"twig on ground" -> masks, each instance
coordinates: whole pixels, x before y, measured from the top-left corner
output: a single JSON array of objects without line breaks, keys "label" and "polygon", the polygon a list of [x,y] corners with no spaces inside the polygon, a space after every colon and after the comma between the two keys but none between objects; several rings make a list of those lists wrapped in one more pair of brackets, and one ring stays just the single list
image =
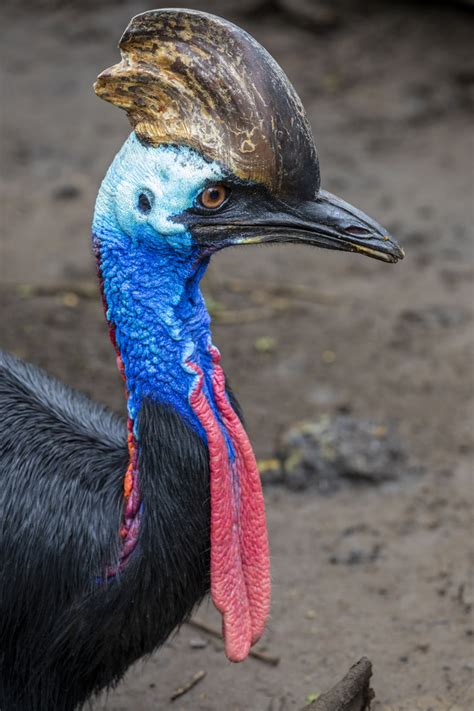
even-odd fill
[{"label": "twig on ground", "polygon": [[[217,639],[222,640],[222,635],[220,631],[197,619],[192,619],[187,622],[188,625]],[[272,666],[277,666],[280,661],[280,657],[268,654],[257,650],[251,649],[249,652],[249,656]]]},{"label": "twig on ground", "polygon": [[314,701],[303,708],[313,711],[369,711],[371,702],[375,696],[373,691],[370,686],[370,679],[372,675],[372,664],[365,656],[358,661],[340,681],[327,692],[321,695]]},{"label": "twig on ground", "polygon": [[238,310],[222,309],[213,314],[213,318],[219,323],[223,324],[227,324],[250,323],[271,318],[276,314],[272,308],[247,308]]},{"label": "twig on ground", "polygon": [[[328,305],[337,304],[339,300],[336,295],[318,290],[310,286],[295,284],[284,284],[273,282],[260,282],[235,278],[231,278],[208,284],[211,293],[222,291],[248,295],[253,302],[262,307],[258,309],[249,308],[237,310],[223,309],[223,321],[231,323],[235,320],[251,321],[272,316],[274,311],[283,311],[291,307],[287,300],[301,300]],[[95,281],[73,281],[63,283],[47,284],[36,284],[20,283],[16,285],[17,293],[24,298],[70,294],[74,294],[83,299],[99,299],[99,292]]]},{"label": "twig on ground", "polygon": [[195,686],[206,676],[206,672],[204,670],[200,670],[194,674],[190,681],[177,689],[173,693],[170,697],[170,700],[173,701],[178,698],[182,696],[191,690]]},{"label": "twig on ground", "polygon": [[310,301],[327,305],[338,303],[339,299],[335,294],[321,291],[310,286],[298,284],[289,284],[273,282],[259,282],[246,279],[232,278],[218,281],[213,287],[218,290],[223,288],[235,293],[250,293],[254,292],[261,293],[265,292],[269,294]]},{"label": "twig on ground", "polygon": [[16,289],[19,296],[26,299],[38,296],[55,296],[67,294],[73,294],[80,298],[87,299],[99,299],[99,291],[96,283],[91,281],[81,281],[79,282],[74,282],[50,284],[26,284],[28,283],[17,284]]}]

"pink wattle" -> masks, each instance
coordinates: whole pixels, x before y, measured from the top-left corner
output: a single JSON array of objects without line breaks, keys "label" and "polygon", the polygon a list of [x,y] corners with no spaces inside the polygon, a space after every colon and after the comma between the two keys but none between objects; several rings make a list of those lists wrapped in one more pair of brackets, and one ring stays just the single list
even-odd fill
[{"label": "pink wattle", "polygon": [[203,391],[204,376],[200,367],[188,360],[188,365],[198,374],[199,379],[190,397],[190,404],[207,434],[210,466],[211,521],[211,594],[214,603],[222,615],[226,654],[231,661],[241,661],[247,657],[250,648],[262,635],[269,612],[271,591],[269,551],[262,486],[254,454],[248,437],[226,394],[224,373],[220,365],[220,354],[216,348],[211,347],[213,367],[212,383],[214,399],[222,424],[230,439],[235,455],[234,461],[230,462],[227,444],[220,425]]}]

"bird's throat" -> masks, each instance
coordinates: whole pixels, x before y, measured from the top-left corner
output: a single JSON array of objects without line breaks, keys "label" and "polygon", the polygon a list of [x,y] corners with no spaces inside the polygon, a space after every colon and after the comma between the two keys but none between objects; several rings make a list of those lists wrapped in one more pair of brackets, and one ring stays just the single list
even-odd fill
[{"label": "bird's throat", "polygon": [[[175,257],[169,264],[165,259],[157,266],[155,254],[151,268],[147,253],[138,250],[134,258],[118,262],[119,256],[115,249],[113,267],[108,269],[111,257],[103,250],[100,255],[99,269],[112,342],[116,348],[118,365],[126,383],[129,418],[128,440],[130,459],[124,482],[124,512],[121,527],[121,553],[117,566],[109,570],[112,575],[125,566],[139,539],[141,517],[146,515],[146,501],[141,501],[138,465],[140,407],[145,397],[172,408],[206,441],[209,454],[211,509],[210,533],[211,539],[211,596],[222,617],[227,657],[233,661],[241,661],[263,632],[270,604],[269,554],[263,497],[260,478],[252,448],[245,430],[228,397],[219,352],[211,343],[210,321],[198,284],[207,263],[190,273],[187,265],[182,265],[182,279],[175,280],[181,266]],[[130,263],[141,264],[141,269],[130,269]]]}]

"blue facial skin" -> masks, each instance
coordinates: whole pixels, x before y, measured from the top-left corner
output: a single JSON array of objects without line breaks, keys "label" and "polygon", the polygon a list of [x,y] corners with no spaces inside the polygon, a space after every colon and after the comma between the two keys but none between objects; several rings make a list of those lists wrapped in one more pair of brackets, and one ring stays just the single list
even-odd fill
[{"label": "blue facial skin", "polygon": [[[116,340],[123,362],[129,395],[128,410],[136,435],[139,410],[143,397],[173,406],[205,440],[205,433],[189,404],[189,396],[196,381],[196,374],[186,363],[187,358],[200,366],[205,376],[204,391],[219,420],[213,400],[211,383],[212,365],[209,348],[211,342],[210,319],[198,285],[207,267],[209,259],[203,255],[184,225],[170,219],[193,206],[200,192],[211,182],[220,182],[224,177],[220,166],[203,158],[195,151],[183,146],[144,146],[132,133],[112,163],[102,184],[97,199],[92,229],[94,248],[99,258],[108,320],[114,326]],[[148,213],[140,208],[139,198],[142,194],[147,196],[152,208]]]}]

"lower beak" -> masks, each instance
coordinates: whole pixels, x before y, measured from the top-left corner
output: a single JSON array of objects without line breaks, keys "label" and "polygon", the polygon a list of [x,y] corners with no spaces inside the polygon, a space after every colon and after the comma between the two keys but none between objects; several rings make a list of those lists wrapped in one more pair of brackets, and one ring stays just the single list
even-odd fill
[{"label": "lower beak", "polygon": [[317,197],[314,201],[304,203],[295,209],[282,204],[260,212],[255,217],[251,215],[249,221],[229,222],[221,227],[226,230],[225,246],[245,244],[256,244],[277,242],[301,243],[329,249],[361,253],[373,258],[393,264],[404,257],[404,252],[395,240],[383,227],[359,210],[328,192],[320,191]]}]

